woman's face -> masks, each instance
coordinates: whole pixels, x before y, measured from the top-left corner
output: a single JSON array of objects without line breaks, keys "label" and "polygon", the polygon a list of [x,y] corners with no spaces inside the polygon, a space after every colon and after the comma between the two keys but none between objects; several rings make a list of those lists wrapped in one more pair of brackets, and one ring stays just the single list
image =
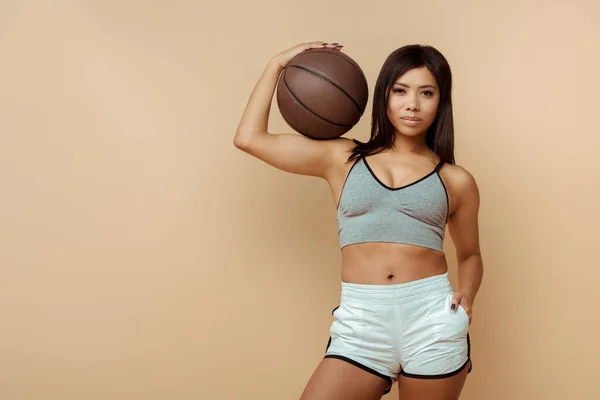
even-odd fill
[{"label": "woman's face", "polygon": [[434,121],[436,117],[440,99],[438,86],[435,78],[426,67],[420,67],[408,71],[397,79],[393,85],[389,94],[387,109],[387,114],[389,119],[396,130],[402,134],[410,136],[415,136],[424,133]]}]

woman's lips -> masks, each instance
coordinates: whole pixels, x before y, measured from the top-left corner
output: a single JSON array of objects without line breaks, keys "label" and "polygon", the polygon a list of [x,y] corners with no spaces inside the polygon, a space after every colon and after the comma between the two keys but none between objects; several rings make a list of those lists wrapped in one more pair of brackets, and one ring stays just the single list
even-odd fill
[{"label": "woman's lips", "polygon": [[404,124],[408,126],[413,127],[418,125],[423,122],[422,121],[422,120],[416,118],[406,117],[402,117],[401,119]]}]

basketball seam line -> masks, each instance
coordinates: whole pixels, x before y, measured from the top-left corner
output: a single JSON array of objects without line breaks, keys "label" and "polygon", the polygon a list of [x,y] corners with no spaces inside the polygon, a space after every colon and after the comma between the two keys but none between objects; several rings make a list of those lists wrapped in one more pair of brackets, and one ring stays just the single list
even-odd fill
[{"label": "basketball seam line", "polygon": [[[293,127],[293,123],[292,125],[286,116],[285,113],[281,112],[281,115],[285,121],[288,125]],[[323,140],[320,138],[314,137],[306,133],[303,133],[303,135],[307,136],[312,139],[319,140]],[[290,92],[286,85],[284,83],[284,86],[288,92]]]},{"label": "basketball seam line", "polygon": [[292,67],[304,70],[330,83],[335,87],[345,94],[355,105],[361,117],[363,113],[361,111],[360,107],[353,97],[348,93],[341,87],[332,81],[328,78],[314,71],[302,66],[296,65],[291,65],[288,67]]},{"label": "basketball seam line", "polygon": [[283,82],[286,89],[289,93],[296,101],[296,102],[308,111],[317,117],[323,120],[324,121],[336,126],[345,127],[350,127],[353,125],[349,124],[342,124],[336,123],[325,118],[317,114],[309,108],[304,105],[294,94],[289,87],[286,80],[286,75],[284,74],[283,78]]},{"label": "basketball seam line", "polygon": [[317,49],[311,49],[313,50],[309,50],[306,52],[317,53],[323,53],[338,57],[342,59],[351,65],[356,71],[360,73],[362,77],[366,80],[366,78],[363,71],[362,70],[354,60],[350,61],[340,55],[333,52],[328,51],[324,51]]},{"label": "basketball seam line", "polygon": [[[315,140],[326,140],[329,138],[321,138],[312,136],[306,133],[302,133],[303,135]],[[282,116],[285,121],[289,126],[293,126],[286,117],[285,114],[281,113]]]}]

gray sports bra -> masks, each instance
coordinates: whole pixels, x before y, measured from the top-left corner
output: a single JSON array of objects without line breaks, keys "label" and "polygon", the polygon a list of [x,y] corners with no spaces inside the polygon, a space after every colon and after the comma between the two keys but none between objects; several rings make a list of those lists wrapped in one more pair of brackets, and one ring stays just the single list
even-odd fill
[{"label": "gray sports bra", "polygon": [[432,172],[414,182],[398,188],[390,188],[379,180],[373,172],[364,157],[360,156],[351,167],[343,185],[337,211],[338,231],[341,248],[350,244],[369,242],[391,242],[415,245],[442,251],[445,228],[449,207],[448,195],[444,184],[439,175],[443,162],[439,163]]}]

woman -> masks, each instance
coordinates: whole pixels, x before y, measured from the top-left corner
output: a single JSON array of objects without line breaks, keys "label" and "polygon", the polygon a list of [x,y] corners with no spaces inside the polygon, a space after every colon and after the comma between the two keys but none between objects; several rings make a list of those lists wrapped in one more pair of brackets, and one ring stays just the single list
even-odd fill
[{"label": "woman", "polygon": [[[252,93],[234,138],[235,146],[277,168],[292,173],[319,177],[328,181],[337,211],[342,258],[341,303],[333,312],[334,318],[325,355],[304,389],[300,400],[327,399],[380,399],[397,381],[401,400],[458,399],[471,366],[468,330],[472,316],[473,303],[484,275],[478,235],[479,192],[473,175],[454,163],[453,148],[454,141],[450,67],[442,54],[431,46],[409,45],[396,50],[385,61],[375,85],[370,140],[365,143],[341,137],[330,140],[314,140],[301,135],[268,133],[267,124],[271,102],[280,72],[294,56],[307,49],[328,47],[340,50],[342,46],[318,41],[298,45],[280,53],[271,59]],[[447,265],[442,246],[446,224],[455,246],[458,262],[459,290],[454,292],[448,280]]]}]

